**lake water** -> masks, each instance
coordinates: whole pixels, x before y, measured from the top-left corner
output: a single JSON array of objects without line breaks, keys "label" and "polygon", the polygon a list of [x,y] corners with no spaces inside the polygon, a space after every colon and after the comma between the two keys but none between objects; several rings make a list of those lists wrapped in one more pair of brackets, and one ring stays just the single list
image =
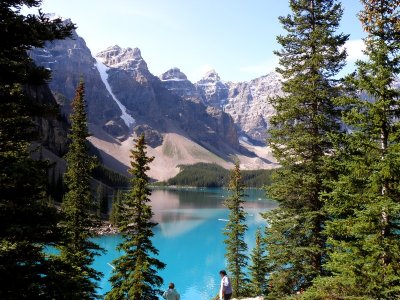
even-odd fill
[{"label": "lake water", "polygon": [[[167,288],[169,282],[174,282],[177,290],[181,295],[181,300],[209,300],[219,292],[219,270],[226,269],[225,248],[223,231],[228,217],[228,210],[223,206],[223,202],[229,194],[227,190],[221,189],[187,189],[185,190],[153,190],[151,198],[155,221],[159,223],[155,230],[154,245],[160,252],[158,259],[167,264],[166,268],[158,273],[164,280],[163,291]],[[255,243],[254,238],[257,227],[266,225],[259,213],[276,207],[276,203],[265,199],[264,190],[253,190],[246,190],[246,198],[245,209],[248,214],[247,219],[248,230],[245,237],[250,252]],[[96,241],[99,245],[107,250],[106,254],[96,258],[94,267],[105,275],[99,284],[102,295],[111,289],[108,280],[112,272],[112,261],[119,256],[115,248],[122,238],[118,235],[97,237]]]}]

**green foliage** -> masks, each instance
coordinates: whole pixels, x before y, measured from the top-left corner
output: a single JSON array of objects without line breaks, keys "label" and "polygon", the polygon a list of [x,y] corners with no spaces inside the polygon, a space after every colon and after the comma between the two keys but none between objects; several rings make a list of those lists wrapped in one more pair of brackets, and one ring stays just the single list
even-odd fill
[{"label": "green foliage", "polygon": [[230,197],[225,201],[225,205],[229,210],[229,220],[225,228],[224,235],[226,235],[224,242],[226,245],[226,252],[225,256],[228,263],[228,269],[231,275],[231,280],[234,297],[240,297],[245,296],[246,286],[248,282],[245,272],[247,265],[248,258],[246,254],[247,249],[247,245],[244,240],[244,236],[248,226],[245,224],[246,214],[243,207],[244,187],[242,181],[239,163],[235,162],[235,168],[231,171],[229,185]]},{"label": "green foliage", "polygon": [[24,87],[28,86],[35,87],[46,82],[49,77],[49,71],[35,66],[25,52],[33,47],[42,47],[45,41],[70,36],[73,25],[63,26],[60,19],[53,21],[47,20],[42,14],[25,16],[20,14],[20,6],[38,7],[42,1],[2,1],[0,5],[0,33],[1,37],[0,52],[0,198],[0,299],[46,299],[55,294],[56,290],[52,274],[57,267],[52,257],[46,257],[43,250],[45,246],[60,243],[60,235],[57,227],[58,215],[54,207],[48,206],[46,191],[47,172],[48,164],[31,158],[37,151],[29,146],[38,136],[34,128],[33,117],[40,117],[44,110],[42,106],[24,95]]},{"label": "green foliage", "polygon": [[255,236],[256,242],[255,246],[252,251],[251,256],[250,254],[251,263],[249,267],[250,277],[249,291],[251,291],[250,295],[254,297],[259,296],[266,295],[267,291],[267,286],[268,282],[267,278],[268,270],[267,259],[266,261],[267,251],[265,241],[260,229],[258,229]]},{"label": "green foliage", "polygon": [[400,92],[393,87],[393,83],[400,70],[399,38],[400,34],[399,20],[400,8],[400,0],[385,0],[379,1],[363,0],[364,8],[359,15],[364,29],[368,34],[365,40],[368,61],[359,61],[357,72],[347,78],[346,83],[350,93],[338,101],[343,108],[343,121],[353,130],[344,136],[337,136],[335,150],[338,154],[335,162],[341,173],[338,180],[330,182],[332,192],[325,194],[326,209],[332,217],[326,225],[326,233],[329,237],[328,241],[332,248],[326,267],[334,276],[319,278],[315,283],[314,290],[330,287],[328,291],[334,293],[340,290],[341,299],[395,299],[400,298],[400,177],[399,173],[400,165],[399,121],[400,109],[399,100]]},{"label": "green foliage", "polygon": [[119,188],[124,188],[129,186],[129,179],[128,177],[114,171],[105,167],[104,165],[100,164],[99,163],[92,171],[92,177],[111,187],[118,189]]},{"label": "green foliage", "polygon": [[245,170],[241,171],[243,180],[243,184],[247,187],[261,188],[267,186],[271,184],[271,175],[273,172],[273,170],[267,169],[262,169],[260,170]]},{"label": "green foliage", "polygon": [[[192,165],[180,165],[181,172],[173,178],[169,179],[166,184],[169,185],[202,187],[223,187],[228,185],[229,181],[229,170],[225,169],[217,164],[199,163]],[[248,187],[261,187],[270,183],[270,175],[273,170],[250,170],[246,171],[242,171],[243,183]]]},{"label": "green foliage", "polygon": [[121,213],[120,213],[122,208],[121,208],[124,202],[124,197],[125,195],[123,191],[118,189],[114,197],[110,214],[110,222],[115,226],[119,227],[120,222],[121,218]]},{"label": "green foliage", "polygon": [[227,170],[216,164],[199,163],[192,165],[182,165],[178,166],[182,171],[178,175],[172,178],[167,181],[167,185],[193,186],[202,187],[221,187],[225,185],[227,181],[227,177],[229,173]]},{"label": "green foliage", "polygon": [[63,179],[63,175],[59,173],[56,173],[56,169],[54,165],[53,166],[49,168],[48,172],[50,173],[48,178],[47,187],[47,192],[52,201],[56,202],[61,203],[65,193],[65,187]]},{"label": "green foliage", "polygon": [[108,214],[109,207],[108,206],[108,196],[107,189],[104,185],[100,183],[97,187],[96,192],[97,206],[101,216],[101,214]]},{"label": "green foliage", "polygon": [[123,237],[122,243],[118,245],[118,250],[123,251],[123,255],[113,262],[115,269],[110,280],[112,287],[111,291],[106,295],[106,299],[131,299],[135,300],[150,299],[157,299],[162,292],[160,288],[163,282],[162,278],[157,275],[157,271],[164,268],[166,265],[153,256],[158,255],[158,251],[153,245],[151,239],[154,236],[153,229],[157,224],[151,221],[153,214],[149,201],[149,196],[151,192],[148,186],[149,178],[146,173],[149,169],[149,164],[155,159],[146,155],[146,145],[143,133],[136,141],[135,147],[131,152],[131,167],[129,171],[132,176],[131,182],[132,188],[128,194],[123,198],[123,203],[119,206],[120,212],[119,229]]},{"label": "green foliage", "polygon": [[63,283],[64,289],[63,293],[65,298],[74,299],[92,299],[97,298],[96,291],[97,286],[96,281],[100,279],[101,273],[96,271],[91,265],[94,261],[94,257],[102,249],[89,239],[94,236],[92,230],[97,224],[97,218],[94,216],[97,208],[97,201],[93,198],[90,186],[90,178],[91,170],[94,166],[94,158],[88,155],[87,140],[88,134],[84,95],[84,84],[82,80],[78,86],[75,97],[72,103],[73,112],[71,116],[71,133],[68,135],[71,140],[68,152],[65,158],[67,162],[67,170],[65,174],[65,182],[67,187],[67,191],[62,204],[62,209],[64,214],[64,218],[61,226],[65,233],[66,241],[64,245],[60,247],[60,256],[62,261],[71,266],[71,270],[67,274]]},{"label": "green foliage", "polygon": [[271,269],[270,281],[271,287],[268,298],[273,299],[282,299],[310,286],[314,278],[324,272],[323,265],[326,255],[325,238],[322,233],[326,218],[320,193],[328,189],[324,180],[333,176],[329,158],[325,155],[330,152],[332,145],[329,137],[339,131],[339,111],[333,101],[340,95],[340,89],[333,78],[343,66],[346,53],[341,49],[348,37],[342,34],[335,34],[342,15],[342,9],[338,1],[308,0],[289,0],[292,14],[279,18],[287,34],[276,38],[283,48],[276,52],[280,60],[280,67],[276,70],[283,76],[282,87],[285,95],[270,100],[277,113],[271,118],[270,137],[268,142],[282,168],[274,172],[272,185],[268,188],[269,197],[280,202],[280,207],[263,215],[269,223],[266,234],[266,241],[269,254],[267,263]]}]

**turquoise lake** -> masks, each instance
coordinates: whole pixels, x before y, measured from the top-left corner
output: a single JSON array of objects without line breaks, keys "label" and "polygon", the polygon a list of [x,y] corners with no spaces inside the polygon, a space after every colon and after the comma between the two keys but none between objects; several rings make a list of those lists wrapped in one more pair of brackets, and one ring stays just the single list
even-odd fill
[{"label": "turquoise lake", "polygon": [[[218,293],[220,278],[218,272],[222,269],[226,269],[226,261],[224,257],[225,249],[223,232],[229,212],[223,205],[224,200],[230,194],[224,189],[183,189],[179,190],[152,190],[151,203],[154,214],[154,221],[158,222],[153,243],[160,253],[158,259],[167,264],[166,268],[158,273],[164,280],[163,291],[167,288],[169,282],[174,282],[177,289],[181,296],[181,300],[209,300]],[[254,238],[257,227],[265,227],[265,222],[260,213],[276,207],[277,203],[265,199],[264,191],[253,189],[246,191],[246,202],[244,206],[247,213],[247,220],[248,230],[245,237],[250,252],[254,245]],[[104,255],[97,257],[93,266],[105,275],[99,283],[101,295],[105,293],[111,289],[108,279],[112,272],[112,261],[120,255],[115,249],[122,238],[118,235],[97,237],[95,241],[107,251]]]}]

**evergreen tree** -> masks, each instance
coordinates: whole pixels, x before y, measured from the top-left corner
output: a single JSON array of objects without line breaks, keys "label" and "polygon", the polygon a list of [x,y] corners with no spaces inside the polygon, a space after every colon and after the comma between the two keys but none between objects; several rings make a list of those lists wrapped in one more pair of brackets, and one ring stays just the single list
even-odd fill
[{"label": "evergreen tree", "polygon": [[49,71],[34,66],[26,51],[34,47],[42,47],[47,40],[61,39],[71,35],[72,24],[64,26],[60,20],[49,21],[43,14],[23,16],[20,12],[21,6],[38,7],[42,1],[2,1],[0,5],[0,34],[1,38],[0,49],[0,200],[0,299],[40,299],[49,298],[50,290],[54,285],[50,283],[52,270],[56,267],[52,260],[47,258],[43,251],[45,245],[53,245],[59,242],[59,234],[56,226],[58,219],[55,208],[47,206],[46,184],[47,180],[47,164],[42,162],[33,160],[31,155],[38,150],[30,147],[31,142],[38,138],[34,127],[33,118],[41,115],[46,108],[25,97],[24,88],[28,86],[34,87],[45,83],[49,76]]},{"label": "evergreen tree", "polygon": [[52,201],[58,202],[62,202],[63,196],[64,196],[64,192],[63,175],[58,171],[57,173],[57,169],[55,164],[51,164],[50,168],[48,170],[50,174],[48,174],[49,182],[48,180],[47,187],[47,192]]},{"label": "evergreen tree", "polygon": [[398,299],[400,295],[400,144],[400,124],[399,119],[400,113],[399,90],[394,87],[394,82],[400,71],[400,0],[362,0],[364,7],[359,15],[363,28],[367,34],[365,41],[368,60],[357,62],[358,69],[356,73],[347,78],[349,89],[357,91],[354,97],[344,97],[339,104],[345,108],[343,120],[352,130],[338,143],[337,152],[341,154],[336,161],[342,172],[338,180],[332,182],[332,192],[327,194],[327,209],[333,219],[327,223],[326,232],[333,249],[326,267],[335,275],[319,279],[314,289],[316,294],[321,292],[330,297],[372,299]]},{"label": "evergreen tree", "polygon": [[253,296],[258,296],[265,295],[267,291],[267,276],[268,270],[266,257],[267,257],[265,242],[264,237],[263,237],[260,229],[258,229],[256,233],[256,243],[254,247],[250,256],[251,260],[251,263],[249,267],[250,275],[250,290]]},{"label": "evergreen tree", "polygon": [[276,111],[276,115],[272,118],[269,143],[277,160],[283,166],[273,176],[273,182],[268,191],[270,197],[280,202],[279,208],[264,215],[270,226],[266,232],[269,266],[271,270],[270,280],[271,290],[268,297],[272,299],[282,298],[310,286],[313,279],[324,272],[322,265],[326,256],[325,240],[322,231],[326,218],[320,193],[325,190],[324,179],[331,177],[330,161],[332,144],[328,137],[341,129],[338,123],[339,112],[333,101],[340,93],[334,78],[344,65],[346,54],[341,48],[349,36],[336,33],[343,10],[338,1],[324,0],[289,0],[292,13],[285,17],[280,17],[280,21],[287,32],[287,36],[278,36],[277,40],[283,48],[275,53],[279,56],[280,67],[276,70],[283,76],[282,87],[284,95],[270,100]]},{"label": "evergreen tree", "polygon": [[113,262],[115,268],[110,281],[112,285],[112,290],[106,295],[106,299],[131,299],[135,300],[150,299],[157,299],[161,292],[160,287],[163,282],[162,278],[157,275],[157,271],[164,268],[165,264],[154,257],[154,255],[158,255],[158,251],[153,245],[151,239],[154,235],[153,228],[158,224],[151,221],[153,214],[151,207],[148,203],[151,192],[148,186],[149,178],[146,173],[150,169],[149,164],[155,159],[146,155],[146,145],[143,133],[136,141],[135,147],[131,152],[131,168],[129,171],[132,176],[131,181],[132,189],[124,198],[123,203],[120,207],[120,214],[119,229],[123,237],[123,242],[118,246],[118,250],[123,251],[123,255]]},{"label": "evergreen tree", "polygon": [[245,296],[246,288],[248,281],[245,272],[247,265],[248,258],[246,254],[247,249],[247,245],[244,240],[244,236],[248,226],[245,223],[246,214],[243,207],[244,185],[243,187],[239,163],[236,161],[235,166],[230,175],[229,190],[231,193],[230,197],[225,201],[225,205],[229,210],[229,220],[226,225],[224,233],[227,236],[224,242],[226,245],[226,252],[225,256],[227,259],[228,265],[227,267],[231,275],[231,280],[233,291],[233,296],[238,297]]},{"label": "evergreen tree", "polygon": [[101,214],[107,214],[108,212],[108,196],[107,189],[104,184],[100,183],[99,183],[96,190],[97,205],[98,207],[99,216],[100,218]]},{"label": "evergreen tree", "polygon": [[114,226],[118,226],[119,228],[119,223],[121,219],[121,215],[120,213],[122,204],[124,203],[124,192],[121,190],[117,190],[117,192],[115,196],[113,197],[113,201],[111,210],[110,215],[110,221]]},{"label": "evergreen tree", "polygon": [[64,294],[64,299],[92,299],[96,298],[96,290],[97,286],[96,281],[100,279],[101,273],[93,269],[91,265],[94,261],[94,257],[101,248],[89,239],[94,236],[93,229],[97,224],[97,220],[95,214],[97,208],[96,201],[92,196],[90,184],[91,176],[90,178],[91,171],[95,164],[93,158],[88,154],[87,137],[89,136],[87,126],[87,119],[85,110],[84,89],[84,84],[82,80],[78,86],[75,97],[72,103],[71,130],[69,137],[71,141],[68,152],[65,157],[67,164],[67,170],[65,174],[65,181],[67,189],[62,205],[62,209],[65,217],[61,225],[65,233],[67,239],[66,244],[60,247],[61,253],[61,260],[72,267],[63,284],[65,289]]},{"label": "evergreen tree", "polygon": [[60,172],[58,172],[55,189],[55,195],[54,200],[61,203],[63,198],[65,194],[65,187],[63,178],[63,174]]}]

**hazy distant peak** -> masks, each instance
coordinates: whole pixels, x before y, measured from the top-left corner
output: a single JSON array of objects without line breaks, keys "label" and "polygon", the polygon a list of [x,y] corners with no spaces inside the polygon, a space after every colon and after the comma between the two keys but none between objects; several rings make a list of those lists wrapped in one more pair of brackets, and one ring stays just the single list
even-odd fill
[{"label": "hazy distant peak", "polygon": [[254,79],[247,83],[254,83],[263,81],[264,82],[268,83],[268,85],[280,85],[283,80],[283,79],[282,75],[276,72],[270,72],[270,73]]},{"label": "hazy distant peak", "polygon": [[212,81],[214,82],[221,81],[220,77],[216,71],[214,70],[216,69],[212,69],[208,71],[203,75],[203,76],[201,80]]},{"label": "hazy distant peak", "polygon": [[122,48],[118,45],[113,45],[115,46],[111,46],[100,52],[96,55],[97,57],[114,56],[125,57],[129,57],[137,59],[142,59],[141,52],[139,48],[133,48],[133,49],[129,47],[127,48]]},{"label": "hazy distant peak", "polygon": [[113,45],[115,46],[110,46],[108,47],[104,50],[101,52],[112,51],[118,51],[118,52],[122,50],[122,48],[118,45]]},{"label": "hazy distant peak", "polygon": [[172,68],[160,75],[159,78],[163,81],[184,81],[188,80],[187,77],[179,68],[175,67],[173,68]]},{"label": "hazy distant peak", "polygon": [[106,65],[110,67],[123,69],[128,70],[148,70],[146,62],[142,58],[140,48],[122,48],[118,45],[114,45],[98,53],[96,56],[98,58]]},{"label": "hazy distant peak", "polygon": [[141,50],[139,48],[135,47],[136,48],[131,49],[133,48],[126,48],[126,52],[128,53],[132,53],[133,57],[138,59],[142,59],[141,52]]}]

